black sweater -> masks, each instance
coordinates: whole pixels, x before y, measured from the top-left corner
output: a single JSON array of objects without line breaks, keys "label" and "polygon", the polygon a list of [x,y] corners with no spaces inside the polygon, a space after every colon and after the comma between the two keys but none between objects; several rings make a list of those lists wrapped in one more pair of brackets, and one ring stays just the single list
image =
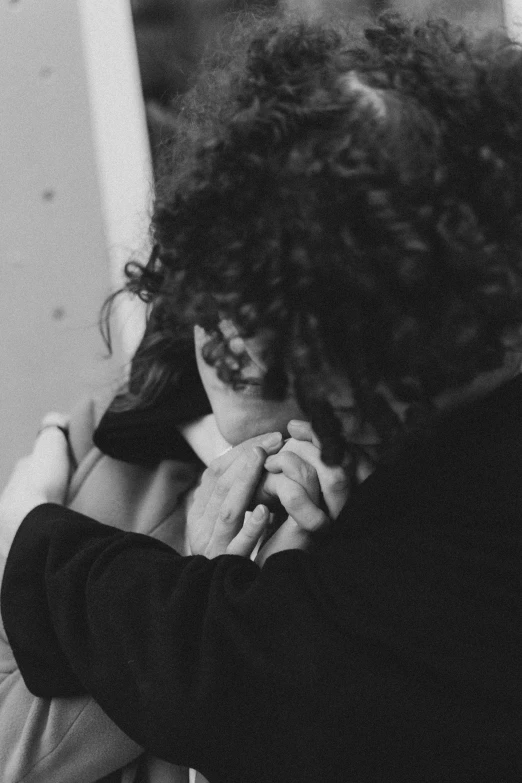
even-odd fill
[{"label": "black sweater", "polygon": [[520,377],[483,399],[446,417],[429,436],[409,445],[393,465],[383,465],[356,492],[332,530],[314,552],[286,551],[269,558],[262,570],[248,560],[232,556],[184,558],[148,537],[120,532],[53,505],[39,506],[22,523],[9,556],[2,591],[2,612],[9,640],[30,691],[41,696],[65,696],[89,690],[118,725],[146,749],[171,761],[200,769],[214,783],[518,783],[522,779],[522,384]]}]

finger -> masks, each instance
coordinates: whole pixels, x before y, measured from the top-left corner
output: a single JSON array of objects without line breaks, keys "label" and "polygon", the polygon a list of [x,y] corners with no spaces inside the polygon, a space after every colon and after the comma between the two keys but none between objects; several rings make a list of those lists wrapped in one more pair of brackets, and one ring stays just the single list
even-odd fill
[{"label": "finger", "polygon": [[330,520],[323,510],[318,507],[310,498],[305,489],[298,483],[288,478],[284,474],[280,474],[274,477],[276,479],[277,495],[286,512],[295,520],[300,527],[310,532],[315,531],[328,524]]},{"label": "finger", "polygon": [[319,479],[315,467],[296,453],[291,451],[282,451],[277,454],[270,456],[265,462],[265,466],[266,470],[272,473],[280,472],[293,481],[299,483],[306,491],[311,500],[316,503],[320,502],[321,490]]},{"label": "finger", "polygon": [[[239,465],[247,459],[252,448],[258,446],[264,449],[265,453],[272,454],[283,445],[283,439],[281,433],[277,432],[263,434],[250,439],[239,445],[224,452],[218,457],[212,460],[203,474],[197,496],[198,511],[200,515],[206,512],[208,505],[212,499],[213,504],[220,503],[228,491],[234,477],[233,473],[228,474],[228,479],[221,480],[235,462],[239,460]],[[213,496],[217,491],[218,497]]]},{"label": "finger", "polygon": [[56,412],[49,412],[42,418],[40,429],[47,427],[54,426],[60,427],[67,428],[69,424],[70,418],[68,415]]},{"label": "finger", "polygon": [[[292,438],[285,445],[276,457],[288,450],[297,454],[313,466],[316,472],[325,504],[331,517],[336,518],[348,500],[349,494],[349,481],[346,471],[340,466],[328,466],[323,463],[320,457],[320,450],[310,442],[298,441]],[[268,471],[272,471],[271,466],[274,456],[267,459],[265,466]]]},{"label": "finger", "polygon": [[43,418],[37,434],[35,446],[41,436],[50,432],[56,434],[57,432],[68,441],[68,430],[69,418],[67,415],[58,413],[48,413]]},{"label": "finger", "polygon": [[68,458],[69,444],[67,435],[67,431],[55,425],[41,429],[33,445],[32,456],[36,459],[59,459],[62,457]]},{"label": "finger", "polygon": [[270,517],[268,509],[263,505],[258,505],[252,513],[246,513],[243,525],[235,537],[226,548],[226,554],[233,554],[248,557],[252,554],[261,536],[266,529]]},{"label": "finger", "polygon": [[275,532],[260,550],[254,561],[261,567],[269,556],[281,551],[291,549],[299,549],[304,550],[308,549],[311,543],[311,538],[309,533],[301,528],[290,516]]},{"label": "finger", "polygon": [[68,427],[70,419],[68,415],[55,412],[52,412],[45,415],[42,420],[38,434],[33,446],[32,455],[37,460],[51,461],[61,466],[66,459],[69,468],[73,470],[76,466],[76,461],[70,445]]},{"label": "finger", "polygon": [[[272,432],[257,436],[248,440],[224,453],[212,461],[203,475],[198,501],[200,513],[204,513],[215,517],[218,510],[236,477],[237,473],[243,470],[242,465],[248,464],[248,460],[253,448],[259,447],[263,449],[265,454],[274,454],[283,444],[282,434],[278,432]],[[228,472],[235,463],[237,471]],[[249,482],[248,470],[243,477]]]},{"label": "finger", "polygon": [[229,469],[232,464],[238,459],[245,457],[253,447],[261,447],[269,455],[277,452],[283,446],[283,440],[281,432],[272,432],[256,436],[225,452],[211,462],[207,470],[210,471],[209,476],[212,475],[217,478]]},{"label": "finger", "polygon": [[233,487],[236,494],[248,493],[258,482],[264,460],[266,460],[266,453],[259,445],[249,449],[245,448],[241,458],[237,458],[222,472],[207,469],[204,481],[207,487],[206,492],[207,496],[206,513],[213,513],[216,517]]},{"label": "finger", "polygon": [[321,443],[312,428],[310,422],[301,420],[291,420],[287,426],[288,431],[291,436],[297,440],[308,441],[318,448],[321,449]]},{"label": "finger", "polygon": [[214,553],[222,553],[236,535],[243,522],[244,517],[261,476],[266,454],[260,447],[255,447],[246,453],[245,459],[235,461],[217,482],[205,512],[209,520],[216,519],[214,524],[209,544],[209,556],[214,556]]}]

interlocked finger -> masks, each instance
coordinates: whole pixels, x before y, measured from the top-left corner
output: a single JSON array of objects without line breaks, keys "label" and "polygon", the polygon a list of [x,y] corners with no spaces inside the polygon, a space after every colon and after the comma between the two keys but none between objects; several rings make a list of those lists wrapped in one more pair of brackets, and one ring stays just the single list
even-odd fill
[{"label": "interlocked finger", "polygon": [[[279,453],[268,458],[265,463],[266,469],[271,473],[276,473],[281,472],[288,478],[302,486],[305,490],[311,501],[319,504],[321,496],[321,489],[319,480],[315,466],[294,451],[286,450],[284,446]],[[315,448],[310,444],[297,444],[300,445],[308,445],[311,449]]]},{"label": "interlocked finger", "polygon": [[291,420],[287,426],[288,431],[292,438],[301,441],[308,441],[318,448],[321,449],[321,443],[319,439],[312,428],[311,423],[307,421],[297,420]]},{"label": "interlocked finger", "polygon": [[316,531],[328,524],[329,519],[322,509],[311,499],[306,489],[299,483],[289,478],[283,473],[271,474],[270,481],[271,491],[275,492],[280,502],[285,509],[289,516],[293,518],[301,527],[310,532]]},{"label": "interlocked finger", "polygon": [[324,464],[320,457],[320,449],[310,442],[301,441],[291,438],[277,455],[267,460],[266,469],[272,471],[272,465],[277,466],[283,464],[281,459],[285,453],[293,453],[298,455],[315,470],[324,502],[330,515],[335,520],[349,497],[349,482],[345,470],[340,466],[329,466]]}]

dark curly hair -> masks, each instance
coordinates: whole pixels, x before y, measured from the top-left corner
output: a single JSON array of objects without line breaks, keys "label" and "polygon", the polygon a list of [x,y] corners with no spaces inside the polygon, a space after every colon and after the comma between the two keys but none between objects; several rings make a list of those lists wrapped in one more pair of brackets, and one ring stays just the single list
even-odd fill
[{"label": "dark curly hair", "polygon": [[[426,418],[433,398],[503,364],[509,351],[519,349],[522,318],[522,53],[516,44],[500,35],[477,41],[441,20],[412,25],[395,15],[386,15],[355,42],[351,31],[327,24],[282,23],[267,28],[251,42],[240,80],[233,76],[211,134],[194,144],[180,174],[166,178],[159,188],[152,223],[154,251],[147,266],[128,265],[128,288],[152,304],[149,338],[136,371],[139,404],[150,401],[171,369],[176,347],[189,337],[193,323],[212,333],[205,358],[226,382],[240,385],[242,362],[219,331],[219,319],[231,318],[245,337],[268,329],[266,395],[284,397],[290,376],[299,402],[323,442],[323,459],[331,464],[358,455],[368,423],[385,447],[399,440],[404,427],[388,402],[391,395],[411,410],[405,429]],[[351,390],[351,401],[336,407],[336,378]]]}]

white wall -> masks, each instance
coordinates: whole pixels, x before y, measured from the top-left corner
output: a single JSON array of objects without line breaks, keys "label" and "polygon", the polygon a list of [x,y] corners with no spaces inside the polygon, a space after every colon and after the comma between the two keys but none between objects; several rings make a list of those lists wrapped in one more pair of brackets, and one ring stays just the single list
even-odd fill
[{"label": "white wall", "polygon": [[506,25],[511,36],[522,43],[522,0],[504,0],[504,8]]},{"label": "white wall", "polygon": [[[103,361],[104,347],[96,327],[100,304],[113,286],[123,257],[143,245],[151,178],[128,0],[0,0],[0,274],[0,485],[4,482],[13,461],[30,447],[42,415],[49,409],[68,410],[81,395],[109,388],[125,356],[125,345],[113,362]],[[139,329],[131,324],[129,345],[137,339]]]}]

